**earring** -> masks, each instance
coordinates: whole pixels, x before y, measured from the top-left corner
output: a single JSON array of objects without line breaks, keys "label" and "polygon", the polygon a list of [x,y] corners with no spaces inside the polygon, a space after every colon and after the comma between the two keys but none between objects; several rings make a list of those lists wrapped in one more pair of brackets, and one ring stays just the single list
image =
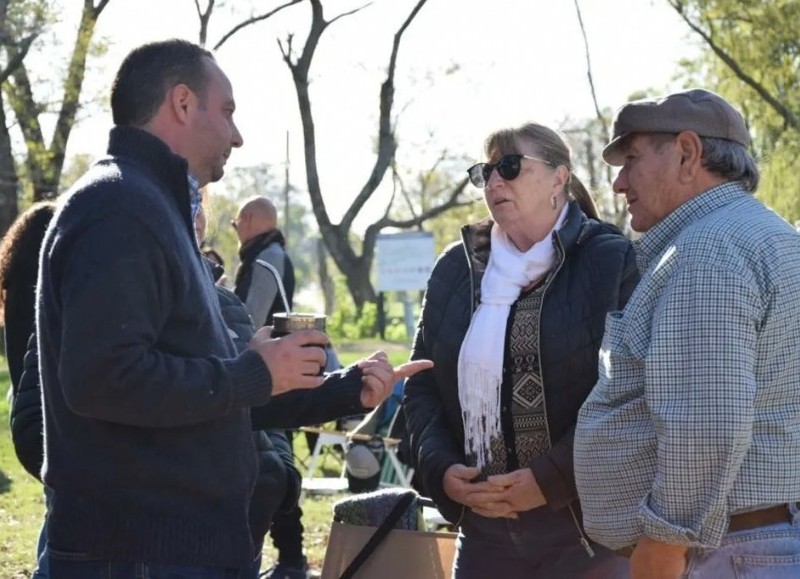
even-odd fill
[{"label": "earring", "polygon": [[556,211],[557,209],[557,199],[556,195],[552,195],[550,199],[550,204],[553,211]]}]

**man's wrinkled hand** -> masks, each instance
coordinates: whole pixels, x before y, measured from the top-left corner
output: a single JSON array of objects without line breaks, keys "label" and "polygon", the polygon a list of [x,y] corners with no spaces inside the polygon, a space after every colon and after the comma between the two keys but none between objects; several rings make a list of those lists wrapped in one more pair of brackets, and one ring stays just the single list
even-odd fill
[{"label": "man's wrinkled hand", "polygon": [[644,536],[638,542],[630,559],[630,579],[679,579],[684,575],[686,568],[686,555],[687,547],[683,545],[669,544]]}]

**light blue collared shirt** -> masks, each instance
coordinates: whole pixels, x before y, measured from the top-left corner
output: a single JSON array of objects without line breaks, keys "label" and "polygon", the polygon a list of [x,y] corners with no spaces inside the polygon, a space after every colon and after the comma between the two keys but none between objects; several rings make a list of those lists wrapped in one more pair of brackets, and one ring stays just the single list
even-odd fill
[{"label": "light blue collared shirt", "polygon": [[187,175],[190,197],[191,216],[193,223],[202,202],[203,196],[201,189],[200,189],[198,180],[190,174]]}]

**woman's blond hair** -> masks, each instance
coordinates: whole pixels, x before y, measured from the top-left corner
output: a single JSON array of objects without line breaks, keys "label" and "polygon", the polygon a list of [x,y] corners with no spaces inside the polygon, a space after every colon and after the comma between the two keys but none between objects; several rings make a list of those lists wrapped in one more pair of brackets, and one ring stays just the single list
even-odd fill
[{"label": "woman's blond hair", "polygon": [[555,131],[541,124],[530,122],[517,127],[498,130],[490,135],[485,141],[485,150],[487,157],[495,155],[519,154],[520,141],[532,144],[536,150],[537,155],[553,167],[564,166],[569,170],[570,175],[565,188],[567,195],[576,200],[584,213],[589,217],[596,220],[600,220],[599,213],[590,193],[574,173],[571,158],[571,151],[565,140]]}]

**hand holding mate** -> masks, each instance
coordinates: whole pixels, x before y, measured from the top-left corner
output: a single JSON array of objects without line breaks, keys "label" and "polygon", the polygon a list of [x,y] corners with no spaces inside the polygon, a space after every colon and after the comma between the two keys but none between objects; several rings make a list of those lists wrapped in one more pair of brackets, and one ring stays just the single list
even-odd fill
[{"label": "hand holding mate", "polygon": [[316,388],[322,384],[324,377],[317,375],[326,362],[326,353],[321,345],[330,342],[326,334],[316,330],[300,330],[280,338],[271,338],[271,328],[265,327],[257,331],[248,344],[249,348],[259,353],[267,366],[272,378],[272,395],[277,395],[291,390]]}]

